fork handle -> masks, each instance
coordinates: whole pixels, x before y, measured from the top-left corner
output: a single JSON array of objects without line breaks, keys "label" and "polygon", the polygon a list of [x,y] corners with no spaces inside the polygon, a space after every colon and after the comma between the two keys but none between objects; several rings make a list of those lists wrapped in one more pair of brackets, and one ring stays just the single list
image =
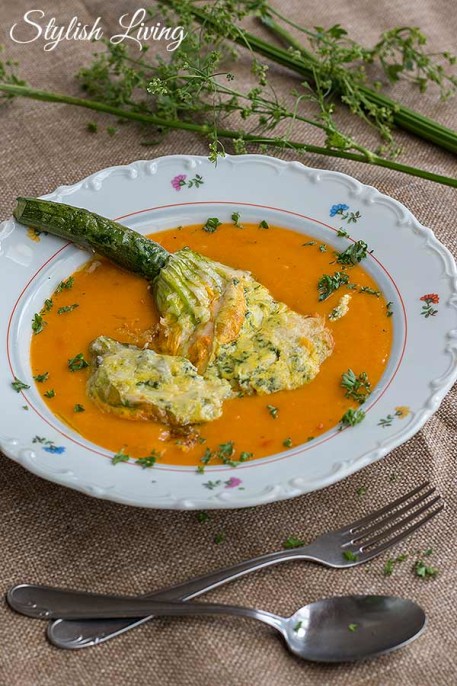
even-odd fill
[{"label": "fork handle", "polygon": [[[192,599],[221,585],[255,571],[290,560],[307,560],[317,562],[322,561],[312,554],[311,546],[275,552],[242,562],[228,568],[222,569],[162,590],[146,594],[139,597],[163,601],[183,601]],[[48,627],[48,638],[57,647],[71,649],[93,646],[110,639],[142,624],[154,617],[150,616],[132,619],[74,620],[56,620]],[[31,616],[43,617],[42,613],[43,609],[53,610],[51,594],[46,594],[49,587],[26,585],[12,587],[8,593],[7,599],[13,609]],[[81,599],[87,597],[87,593],[61,589],[60,593],[65,595],[66,601],[76,607]],[[38,613],[33,615],[33,604],[40,608]]]}]

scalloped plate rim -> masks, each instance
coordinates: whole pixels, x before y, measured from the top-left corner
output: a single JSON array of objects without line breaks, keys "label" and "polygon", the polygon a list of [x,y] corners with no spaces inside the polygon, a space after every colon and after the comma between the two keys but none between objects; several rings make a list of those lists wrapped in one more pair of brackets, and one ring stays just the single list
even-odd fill
[{"label": "scalloped plate rim", "polygon": [[[292,498],[305,493],[324,488],[338,481],[381,458],[413,436],[438,408],[457,377],[457,368],[451,361],[448,371],[439,378],[431,381],[432,390],[425,403],[416,414],[413,421],[406,427],[378,444],[370,451],[358,456],[355,460],[342,460],[335,463],[333,470],[324,477],[318,477],[319,483],[309,482],[310,488],[295,486],[291,487],[291,482],[305,479],[299,473],[286,484],[278,483],[264,487],[261,498],[258,493],[253,496],[244,495],[231,499],[227,493],[221,498],[221,494],[204,493],[205,498],[163,496],[168,502],[136,502],[129,496],[115,490],[115,484],[104,489],[80,479],[69,470],[48,470],[36,460],[33,451],[23,449],[20,444],[0,437],[0,445],[7,456],[37,476],[95,497],[135,506],[161,508],[184,509],[216,508],[221,509],[248,507]],[[300,162],[291,162],[261,155],[226,156],[224,163],[266,163],[282,171],[293,168],[314,177],[311,181],[318,182],[324,177],[343,180],[358,197],[363,193],[371,193],[370,204],[381,202],[396,209],[406,224],[427,236],[427,247],[433,248],[441,257],[446,268],[443,274],[454,281],[449,304],[457,309],[457,269],[452,254],[436,237],[432,230],[422,225],[410,211],[398,201],[349,175],[335,171],[307,167]],[[145,166],[154,167],[154,175],[161,162],[207,162],[207,158],[202,156],[177,154],[159,157],[151,160],[139,160],[126,165],[114,165],[98,171],[70,185],[61,185],[52,192],[39,197],[47,199],[59,199],[66,198],[95,182],[102,183],[116,172],[129,173],[132,181],[143,171]],[[457,347],[452,345],[453,338],[457,339],[457,329],[452,329],[446,334],[449,342],[447,352],[455,356]],[[15,221],[11,218],[2,223],[0,227]],[[0,234],[0,247],[4,237]],[[345,470],[344,462],[349,463]]]}]

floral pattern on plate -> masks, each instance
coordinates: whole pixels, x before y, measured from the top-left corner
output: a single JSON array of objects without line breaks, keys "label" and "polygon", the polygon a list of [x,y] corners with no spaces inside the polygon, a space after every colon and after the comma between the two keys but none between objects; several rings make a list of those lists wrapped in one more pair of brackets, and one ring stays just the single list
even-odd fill
[{"label": "floral pattern on plate", "polygon": [[187,181],[187,174],[178,174],[172,178],[171,183],[172,187],[177,191],[179,191],[184,187],[191,188],[193,187],[198,188],[205,183],[201,175],[197,174],[191,179]]}]

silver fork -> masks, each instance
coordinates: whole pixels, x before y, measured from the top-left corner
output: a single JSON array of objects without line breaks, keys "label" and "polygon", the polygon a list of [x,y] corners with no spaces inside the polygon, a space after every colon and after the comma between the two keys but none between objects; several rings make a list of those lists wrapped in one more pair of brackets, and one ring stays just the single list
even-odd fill
[{"label": "silver fork", "polygon": [[[308,545],[292,549],[270,553],[177,585],[140,596],[162,601],[184,601],[192,599],[223,584],[260,569],[290,560],[307,560],[334,568],[353,567],[369,561],[408,536],[441,511],[444,506],[440,496],[434,494],[436,489],[426,482],[388,505],[360,519],[337,530],[324,534]],[[92,646],[106,641],[146,622],[153,617],[130,619],[77,620],[56,620],[48,626],[48,638],[55,645],[61,648],[72,649]],[[93,595],[94,604],[96,600],[95,595],[81,592],[36,585],[18,585],[8,590],[7,601],[13,609],[29,616],[43,617],[43,607],[52,610],[52,604],[58,600],[59,606],[64,602],[66,608],[77,607],[82,597]]]}]

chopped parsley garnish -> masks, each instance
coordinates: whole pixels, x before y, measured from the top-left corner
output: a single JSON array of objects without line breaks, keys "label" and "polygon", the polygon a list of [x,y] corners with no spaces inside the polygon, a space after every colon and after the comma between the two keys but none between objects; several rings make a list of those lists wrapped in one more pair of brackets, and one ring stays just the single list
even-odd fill
[{"label": "chopped parsley garnish", "polygon": [[52,309],[53,305],[53,300],[51,299],[46,299],[44,303],[44,308],[43,306],[42,312],[48,312]]},{"label": "chopped parsley garnish", "polygon": [[106,132],[111,136],[115,135],[118,129],[116,127],[112,126],[107,126],[106,128]]},{"label": "chopped parsley garnish", "polygon": [[349,282],[349,278],[348,274],[341,272],[337,271],[332,276],[325,274],[318,280],[319,301],[325,300],[333,293],[343,285],[347,284]]},{"label": "chopped parsley garnish", "polygon": [[386,313],[387,317],[391,317],[393,315],[393,311],[392,309],[393,301],[392,303],[391,301],[386,304]]},{"label": "chopped parsley garnish", "polygon": [[204,465],[197,465],[197,473],[202,474],[206,473],[205,472],[205,468]]},{"label": "chopped parsley garnish", "polygon": [[357,561],[358,559],[358,555],[355,553],[349,550],[343,552],[343,557],[348,561]]},{"label": "chopped parsley garnish", "polygon": [[205,451],[204,455],[200,458],[200,461],[205,465],[209,463],[213,455],[212,456],[212,451],[208,448],[206,448]]},{"label": "chopped parsley garnish", "polygon": [[272,405],[267,405],[267,408],[271,416],[275,419],[278,417],[279,409],[276,407]]},{"label": "chopped parsley garnish", "polygon": [[293,627],[294,632],[298,632],[302,626],[303,622],[302,619],[295,624],[294,629]]},{"label": "chopped parsley garnish", "polygon": [[115,465],[122,462],[128,462],[130,458],[128,454],[124,452],[124,449],[122,449],[112,457],[111,462],[114,466]]},{"label": "chopped parsley garnish", "polygon": [[79,353],[74,357],[68,360],[68,365],[69,369],[73,372],[81,370],[88,367],[89,363],[84,359],[83,353]]},{"label": "chopped parsley garnish", "polygon": [[150,455],[136,459],[136,463],[140,465],[144,469],[148,468],[152,468],[160,457],[160,453],[152,449]]},{"label": "chopped parsley garnish", "polygon": [[198,522],[200,523],[204,523],[208,521],[209,521],[210,518],[207,512],[205,511],[200,511],[202,512],[197,512],[196,517]]},{"label": "chopped parsley garnish", "polygon": [[240,213],[238,212],[234,212],[231,216],[231,218],[234,224],[237,228],[244,228],[240,222]]},{"label": "chopped parsley garnish", "polygon": [[23,409],[27,411],[29,410],[29,407],[26,405],[22,406],[22,410]]},{"label": "chopped parsley garnish", "polygon": [[303,247],[309,246],[313,246],[316,245],[316,241],[309,241],[302,244]]},{"label": "chopped parsley garnish", "polygon": [[283,543],[283,548],[286,549],[291,549],[301,547],[305,545],[304,541],[294,536],[290,536],[290,537],[286,539]]},{"label": "chopped parsley garnish", "polygon": [[68,279],[61,281],[57,287],[55,293],[59,293],[63,291],[63,290],[67,290],[71,289],[74,283],[74,277],[70,276]]},{"label": "chopped parsley garnish", "polygon": [[[217,449],[213,451],[210,448],[206,448],[204,453],[200,460],[203,465],[207,465],[212,459],[218,459],[225,465],[236,467],[241,463],[246,461],[252,457],[253,453],[244,451],[240,453],[238,459],[234,459],[235,452],[235,445],[233,441],[229,441],[220,444]],[[203,474],[203,468],[197,470]]]},{"label": "chopped parsley garnish", "polygon": [[349,369],[342,374],[341,386],[345,389],[345,397],[355,400],[362,405],[371,393],[371,385],[366,372],[362,372],[357,376],[352,369]]},{"label": "chopped parsley garnish", "polygon": [[362,286],[359,290],[360,293],[365,293],[371,295],[373,295],[379,298],[381,296],[381,292],[378,290],[373,289],[367,286]]},{"label": "chopped parsley garnish", "polygon": [[329,320],[334,321],[338,320],[339,319],[343,316],[341,307],[340,305],[332,309],[328,316]]},{"label": "chopped parsley garnish", "polygon": [[438,569],[427,565],[421,560],[416,561],[415,568],[414,568],[416,575],[422,578],[432,577],[433,579],[438,573]]},{"label": "chopped parsley garnish", "polygon": [[326,252],[327,250],[327,246],[325,244],[321,244],[319,247],[319,250],[322,252]]},{"label": "chopped parsley garnish", "polygon": [[16,377],[14,377],[14,381],[10,383],[12,387],[18,394],[21,390],[25,390],[30,388],[30,386],[20,380]]},{"label": "chopped parsley garnish", "polygon": [[346,229],[345,229],[341,227],[341,228],[338,229],[337,234],[338,237],[349,237],[349,234]]},{"label": "chopped parsley garnish", "polygon": [[76,404],[75,404],[73,409],[75,413],[80,413],[85,411],[85,409],[83,405],[78,403]]},{"label": "chopped parsley garnish", "polygon": [[86,128],[88,132],[92,133],[96,133],[98,131],[98,127],[97,123],[91,121],[86,124]]},{"label": "chopped parsley garnish", "polygon": [[339,264],[350,265],[354,265],[358,263],[363,259],[367,257],[368,252],[368,248],[367,244],[363,241],[356,241],[354,244],[350,245],[347,249],[340,253],[336,253],[336,260]]},{"label": "chopped parsley garnish", "polygon": [[407,559],[408,556],[406,554],[402,554],[394,558],[389,558],[385,564],[383,570],[384,577],[385,576],[390,576],[392,575],[395,564],[402,562]]},{"label": "chopped parsley garnish", "polygon": [[[223,464],[233,467],[235,467],[239,464],[241,460],[233,460],[232,458],[235,452],[234,443],[233,441],[228,441],[228,442],[220,444],[218,449],[214,455],[219,458]],[[248,453],[243,453],[244,457],[243,461],[249,458],[247,458]]]},{"label": "chopped parsley garnish", "polygon": [[47,371],[42,374],[35,375],[34,377],[33,377],[36,382],[41,383],[47,381],[48,377],[49,377],[49,373]]},{"label": "chopped parsley garnish", "polygon": [[41,314],[37,313],[35,313],[32,322],[32,330],[35,335],[38,334],[43,331],[44,327],[48,324],[44,320]]},{"label": "chopped parsley garnish", "polygon": [[57,313],[60,315],[64,313],[70,312],[79,307],[79,304],[75,303],[75,304],[64,306],[58,308]]},{"label": "chopped parsley garnish", "polygon": [[357,488],[356,492],[359,497],[361,497],[365,495],[367,491],[367,488],[364,486],[360,486],[362,487]]},{"label": "chopped parsley garnish", "polygon": [[[416,575],[421,578],[435,578],[438,573],[438,569],[434,567],[427,565],[422,559],[418,559],[415,564],[413,569]],[[434,551],[430,548],[422,553],[422,557],[426,557],[430,556]]]},{"label": "chopped parsley garnish", "polygon": [[214,542],[215,544],[219,544],[223,542],[225,538],[225,534],[221,532],[221,533],[216,534],[214,538]]},{"label": "chopped parsley garnish", "polygon": [[340,421],[340,431],[344,427],[350,426],[354,426],[362,422],[365,417],[365,412],[361,409],[357,409],[349,408],[346,412],[342,417]]},{"label": "chopped parsley garnish", "polygon": [[266,220],[261,220],[259,224],[259,228],[264,229],[269,229],[269,225]]},{"label": "chopped parsley garnish", "polygon": [[391,557],[385,564],[383,568],[383,573],[385,576],[389,576],[392,574],[395,560]]},{"label": "chopped parsley garnish", "polygon": [[288,448],[292,447],[293,443],[292,444],[292,440],[289,436],[288,438],[284,439],[283,444],[283,446]]},{"label": "chopped parsley garnish", "polygon": [[48,398],[52,398],[56,396],[55,391],[54,389],[48,389],[44,394],[44,396]]},{"label": "chopped parsley garnish", "polygon": [[358,625],[354,623],[352,623],[348,625],[348,627],[349,631],[353,632],[357,630]]},{"label": "chopped parsley garnish", "polygon": [[232,456],[234,452],[234,442],[232,441],[228,441],[228,442],[220,444],[219,447],[219,451],[218,449],[219,456],[224,456],[222,457],[228,458]]},{"label": "chopped parsley garnish", "polygon": [[214,233],[217,229],[222,223],[218,218],[214,217],[210,218],[208,218],[204,226],[203,225],[203,230],[209,233]]}]

